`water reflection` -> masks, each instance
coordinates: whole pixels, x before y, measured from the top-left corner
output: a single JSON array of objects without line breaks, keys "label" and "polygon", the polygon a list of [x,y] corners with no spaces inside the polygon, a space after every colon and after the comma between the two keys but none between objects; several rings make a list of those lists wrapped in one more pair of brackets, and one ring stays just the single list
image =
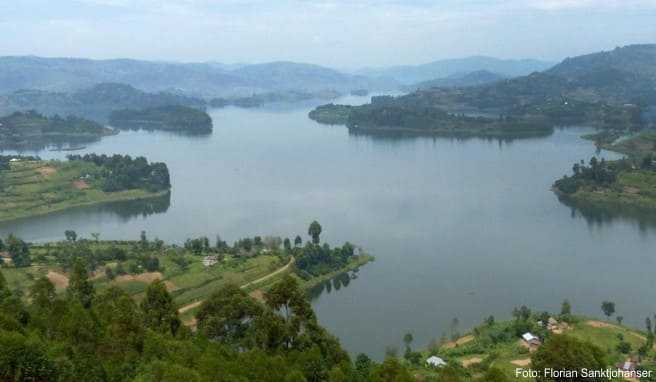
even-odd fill
[{"label": "water reflection", "polygon": [[359,269],[356,268],[355,270],[349,272],[345,272],[340,274],[313,287],[307,292],[310,300],[314,300],[320,297],[323,293],[330,294],[333,290],[338,291],[349,286],[352,280],[358,279],[358,273]]},{"label": "water reflection", "polygon": [[166,213],[171,205],[171,193],[168,192],[160,196],[139,200],[110,202],[91,206],[79,207],[42,216],[21,219],[0,223],[0,237],[13,233],[19,234],[26,239],[37,238],[37,240],[48,240],[53,226],[60,227],[61,232],[77,224],[73,222],[88,221],[93,218],[102,220],[107,217],[117,218],[121,224],[136,218],[145,218],[152,215]]},{"label": "water reflection", "polygon": [[432,138],[433,140],[444,139],[458,142],[462,142],[472,140],[481,140],[490,142],[509,143],[517,140],[526,139],[550,137],[554,132],[554,128],[515,133],[510,133],[502,136],[480,135],[458,134],[459,133],[449,134],[413,131],[409,132],[400,131],[396,130],[392,131],[376,130],[368,131],[348,129],[349,136],[358,138],[363,137],[375,141],[395,142],[396,141]]},{"label": "water reflection", "polygon": [[649,211],[638,207],[626,205],[607,205],[601,206],[591,203],[583,201],[577,201],[562,195],[558,196],[559,201],[570,208],[570,214],[573,219],[584,218],[590,227],[598,227],[609,226],[618,222],[636,223],[641,232],[646,232],[647,230],[656,228],[656,215],[653,211]]}]

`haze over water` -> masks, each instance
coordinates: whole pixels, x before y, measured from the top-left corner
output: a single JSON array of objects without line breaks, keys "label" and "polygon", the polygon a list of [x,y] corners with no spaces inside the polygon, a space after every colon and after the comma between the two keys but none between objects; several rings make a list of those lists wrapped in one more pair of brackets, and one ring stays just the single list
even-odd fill
[{"label": "haze over water", "polygon": [[[344,126],[321,126],[307,118],[308,108],[222,109],[212,111],[214,134],[204,137],[188,137],[159,132],[123,132],[76,152],[117,153],[146,156],[149,160],[167,162],[172,176],[171,204],[166,212],[144,216],[117,215],[111,208],[88,208],[0,225],[0,237],[13,232],[28,240],[61,240],[66,229],[72,229],[85,238],[98,231],[103,239],[137,239],[143,229],[152,237],[181,243],[186,238],[206,235],[213,240],[216,234],[231,242],[241,237],[257,235],[307,236],[307,225],[316,218],[324,228],[322,239],[332,244],[352,241],[376,257],[376,261],[361,269],[359,277],[340,289],[321,294],[313,303],[321,322],[353,353],[362,352],[381,358],[387,345],[399,344],[404,332],[413,331],[417,347],[449,331],[452,318],[459,318],[461,333],[490,315],[508,318],[513,307],[523,304],[535,309],[557,311],[563,298],[571,299],[574,313],[600,315],[600,302],[607,299],[617,302],[617,314],[625,316],[625,322],[639,327],[652,312],[656,238],[652,226],[630,219],[606,219],[592,222],[559,201],[549,189],[554,179],[570,172],[573,162],[595,155],[594,145],[578,137],[585,131],[580,129],[557,130],[552,136],[506,142],[479,139],[461,140],[428,137],[382,138],[350,135]],[[68,153],[43,151],[36,153],[44,158],[62,158]],[[338,102],[363,103],[367,98],[349,97]]]}]

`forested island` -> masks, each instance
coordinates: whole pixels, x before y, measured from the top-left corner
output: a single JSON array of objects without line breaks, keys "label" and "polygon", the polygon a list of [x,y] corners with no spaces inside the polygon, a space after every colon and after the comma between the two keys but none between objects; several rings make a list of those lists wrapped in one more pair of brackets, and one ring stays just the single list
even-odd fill
[{"label": "forested island", "polygon": [[34,111],[16,112],[10,115],[0,118],[0,149],[37,149],[52,145],[57,145],[69,143],[93,142],[105,136],[112,135],[114,131],[95,122],[74,116],[62,117],[58,116],[46,117]]},{"label": "forested island", "polygon": [[254,108],[263,106],[267,104],[280,103],[291,103],[315,100],[330,100],[338,97],[341,93],[334,91],[325,90],[312,92],[304,91],[285,91],[258,93],[247,96],[219,97],[213,98],[208,101],[208,105],[212,107],[219,108],[230,106],[234,106],[244,108]]},{"label": "forested island", "polygon": [[150,163],[143,157],[133,158],[129,156],[115,155],[111,156],[88,154],[83,156],[69,156],[67,161],[45,161],[34,157],[12,156],[0,156],[0,221],[46,214],[71,208],[115,201],[143,199],[157,197],[169,192],[170,180],[167,166],[163,163]]},{"label": "forested island", "polygon": [[102,241],[99,233],[86,240],[70,230],[64,232],[65,241],[32,245],[12,235],[0,241],[0,348],[7,351],[0,356],[0,378],[12,380],[191,380],[198,381],[239,380],[324,381],[328,380],[387,381],[387,372],[398,373],[399,361],[378,364],[363,356],[354,364],[335,338],[321,327],[304,293],[314,278],[337,272],[350,272],[373,258],[363,253],[354,253],[355,246],[348,244],[334,248],[320,242],[321,226],[314,221],[308,230],[309,240],[259,236],[237,240],[232,247],[219,237],[212,243],[205,237],[190,239],[180,246],[149,239],[144,231],[136,241]]},{"label": "forested island", "polygon": [[378,132],[393,131],[464,135],[528,134],[541,133],[555,126],[583,125],[626,132],[634,132],[654,124],[655,120],[653,111],[656,107],[656,85],[652,63],[656,57],[656,45],[632,45],[605,52],[567,59],[547,71],[476,86],[452,88],[436,87],[418,90],[406,95],[397,97],[374,97],[370,104],[350,107],[339,105],[321,106],[310,113],[311,118],[323,123],[344,123],[349,129],[365,132]]},{"label": "forested island", "polygon": [[413,103],[399,103],[394,97],[386,96],[372,97],[372,103],[360,106],[338,105],[331,104],[320,106],[310,112],[309,117],[318,122],[325,124],[344,124],[353,132],[374,133],[397,132],[411,134],[428,134],[467,137],[471,136],[488,137],[517,137],[550,135],[553,131],[553,126],[542,118],[519,118],[511,116],[492,118],[451,114],[439,108],[429,107],[419,107]]},{"label": "forested island", "polygon": [[114,127],[121,129],[131,129],[160,130],[190,133],[210,133],[213,127],[211,118],[205,111],[194,108],[179,105],[177,106],[164,106],[137,110],[135,109],[126,109],[114,111],[109,115],[109,123]]}]

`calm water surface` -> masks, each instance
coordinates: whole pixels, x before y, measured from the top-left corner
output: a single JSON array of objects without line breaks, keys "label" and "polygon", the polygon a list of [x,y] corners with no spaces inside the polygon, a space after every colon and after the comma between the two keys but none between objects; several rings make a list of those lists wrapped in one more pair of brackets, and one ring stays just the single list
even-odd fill
[{"label": "calm water surface", "polygon": [[[206,137],[186,137],[165,133],[125,132],[89,146],[81,152],[140,154],[152,160],[167,162],[172,176],[173,190],[170,199],[142,208],[124,204],[83,209],[1,225],[0,236],[13,232],[29,240],[61,240],[65,229],[73,229],[86,238],[93,232],[101,232],[103,238],[137,239],[141,230],[168,241],[181,241],[189,237],[221,235],[226,240],[255,235],[305,236],[308,223],[316,218],[324,227],[323,239],[335,245],[351,240],[378,258],[346,286],[323,293],[312,302],[322,323],[351,351],[381,357],[386,346],[399,344],[404,332],[413,331],[418,346],[449,332],[452,319],[458,317],[462,332],[490,314],[505,319],[515,305],[525,304],[539,310],[557,310],[563,298],[569,298],[576,313],[599,315],[601,300],[615,300],[618,312],[630,324],[641,326],[645,316],[654,313],[656,235],[648,219],[578,212],[560,202],[549,189],[553,179],[569,172],[573,162],[596,154],[592,144],[579,138],[581,129],[558,130],[551,137],[505,142],[475,139],[465,141],[442,138],[377,138],[349,135],[346,128],[321,126],[306,118],[309,107],[296,109],[225,109],[213,111],[214,133]],[[43,158],[63,158],[66,152],[38,152]],[[364,102],[363,98],[349,97],[348,102]]]}]

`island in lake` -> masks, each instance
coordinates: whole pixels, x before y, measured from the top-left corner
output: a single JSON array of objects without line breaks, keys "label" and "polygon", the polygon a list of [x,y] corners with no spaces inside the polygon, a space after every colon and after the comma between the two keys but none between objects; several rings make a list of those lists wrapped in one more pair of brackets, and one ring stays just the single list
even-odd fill
[{"label": "island in lake", "polygon": [[0,221],[10,220],[46,214],[71,208],[117,201],[136,200],[160,197],[171,190],[168,168],[164,163],[150,163],[143,157],[132,158],[128,156],[117,155],[111,156],[90,154],[82,156],[77,155],[71,156],[65,161],[46,161],[33,157],[11,156],[0,156]]},{"label": "island in lake", "polygon": [[109,115],[109,123],[113,126],[120,129],[136,129],[172,131],[186,133],[210,133],[213,128],[211,117],[204,111],[199,109],[177,105],[140,109],[141,110],[132,109],[125,109],[114,111]]},{"label": "island in lake", "polygon": [[320,123],[345,124],[351,131],[377,133],[390,131],[461,136],[496,136],[541,134],[556,126],[582,125],[628,132],[634,132],[654,124],[656,120],[653,111],[656,107],[656,82],[653,75],[653,61],[656,57],[656,45],[629,45],[612,51],[570,58],[546,71],[516,78],[500,80],[476,86],[462,87],[434,87],[418,90],[399,97],[373,97],[371,103],[359,106],[331,105],[319,106],[308,115]]},{"label": "island in lake", "polygon": [[59,116],[47,117],[34,111],[16,112],[4,117],[0,118],[0,149],[38,149],[54,145],[63,145],[96,141],[105,136],[114,135],[115,131],[100,124],[80,117],[70,116],[64,118]]}]

